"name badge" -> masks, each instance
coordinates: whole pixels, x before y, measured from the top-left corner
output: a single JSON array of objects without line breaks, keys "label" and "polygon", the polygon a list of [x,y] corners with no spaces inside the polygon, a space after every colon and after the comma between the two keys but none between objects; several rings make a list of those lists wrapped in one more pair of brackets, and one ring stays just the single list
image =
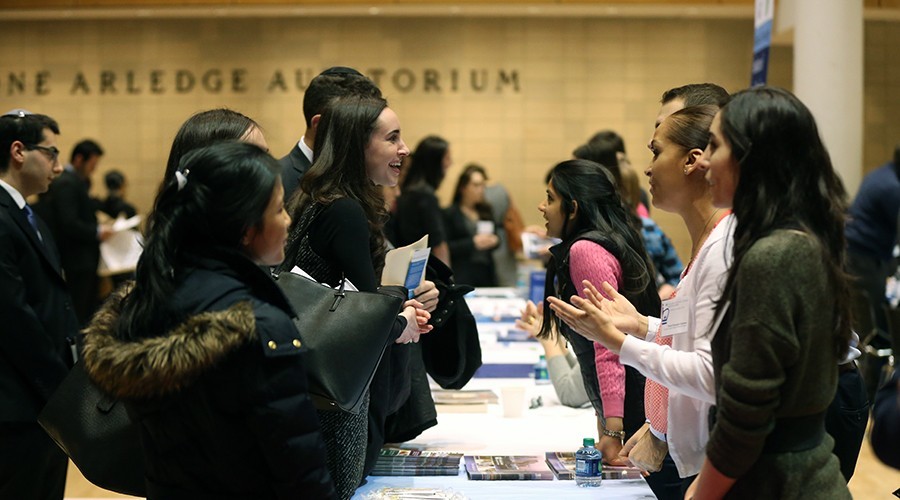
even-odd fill
[{"label": "name badge", "polygon": [[689,317],[688,302],[687,298],[680,297],[676,297],[663,301],[661,311],[661,330],[660,335],[665,337],[683,334],[688,332],[688,321]]}]

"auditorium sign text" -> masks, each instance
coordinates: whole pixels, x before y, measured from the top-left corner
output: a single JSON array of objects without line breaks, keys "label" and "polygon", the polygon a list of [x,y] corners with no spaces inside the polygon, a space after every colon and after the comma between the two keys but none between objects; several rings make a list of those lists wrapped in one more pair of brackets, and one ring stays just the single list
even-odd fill
[{"label": "auditorium sign text", "polygon": [[[285,70],[278,69],[262,74],[243,68],[220,68],[194,69],[175,68],[161,69],[80,71],[66,75],[46,69],[34,71],[6,71],[0,83],[0,96],[39,96],[64,93],[74,96],[94,95],[143,96],[181,94],[236,94],[265,92],[271,94],[303,93],[311,79],[321,71],[307,68]],[[386,94],[399,93],[449,94],[456,93],[520,93],[521,85],[519,71],[515,69],[459,68],[440,69],[430,68],[399,68],[395,69],[369,68],[364,71]]]}]

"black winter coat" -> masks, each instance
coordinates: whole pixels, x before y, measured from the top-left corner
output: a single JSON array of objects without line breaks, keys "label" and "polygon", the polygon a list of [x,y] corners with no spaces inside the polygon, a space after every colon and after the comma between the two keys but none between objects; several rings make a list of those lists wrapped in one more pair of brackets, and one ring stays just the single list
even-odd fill
[{"label": "black winter coat", "polygon": [[325,451],[315,410],[309,398],[304,363],[304,349],[291,319],[294,313],[281,292],[264,271],[240,255],[219,252],[215,257],[197,258],[186,272],[171,300],[171,306],[183,320],[162,336],[126,341],[116,336],[116,325],[123,296],[128,287],[108,302],[85,331],[84,362],[87,373],[102,389],[125,401],[130,415],[139,424],[147,469],[148,498],[334,498],[333,484],[325,465]]},{"label": "black winter coat", "polygon": [[476,323],[463,296],[474,289],[470,286],[453,284],[451,270],[437,259],[430,259],[425,276],[435,283],[440,292],[439,303],[430,320],[434,328],[430,333],[422,336],[419,343],[406,346],[410,350],[409,369],[409,395],[404,404],[387,418],[385,429],[385,441],[394,443],[412,440],[425,430],[437,424],[437,415],[428,379],[429,375],[443,389],[461,389],[472,377],[482,363],[481,352]]}]

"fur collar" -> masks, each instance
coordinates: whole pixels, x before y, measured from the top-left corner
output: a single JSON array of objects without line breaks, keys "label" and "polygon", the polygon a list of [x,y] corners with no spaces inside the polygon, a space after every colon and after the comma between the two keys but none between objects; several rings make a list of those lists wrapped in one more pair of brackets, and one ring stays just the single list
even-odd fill
[{"label": "fur collar", "polygon": [[222,360],[229,352],[257,337],[253,307],[246,300],[221,311],[205,312],[192,316],[163,336],[147,338],[136,341],[125,341],[116,337],[116,328],[123,300],[134,285],[130,284],[122,287],[110,297],[93,318],[90,325],[84,331],[83,363],[88,376],[104,391],[117,398],[152,398],[179,391]]}]

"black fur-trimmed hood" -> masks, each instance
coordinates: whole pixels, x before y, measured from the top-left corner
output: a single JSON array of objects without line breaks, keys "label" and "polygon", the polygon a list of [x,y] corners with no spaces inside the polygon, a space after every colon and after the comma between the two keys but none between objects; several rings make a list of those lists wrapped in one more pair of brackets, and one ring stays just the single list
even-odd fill
[{"label": "black fur-trimmed hood", "polygon": [[163,336],[131,341],[122,340],[116,337],[116,326],[123,300],[132,287],[130,283],[112,295],[97,313],[88,327],[84,330],[83,363],[88,376],[104,391],[117,398],[152,398],[176,392],[192,382],[200,375],[214,366],[237,347],[257,338],[254,312],[250,301],[238,302],[225,310],[201,313],[190,317]]}]

